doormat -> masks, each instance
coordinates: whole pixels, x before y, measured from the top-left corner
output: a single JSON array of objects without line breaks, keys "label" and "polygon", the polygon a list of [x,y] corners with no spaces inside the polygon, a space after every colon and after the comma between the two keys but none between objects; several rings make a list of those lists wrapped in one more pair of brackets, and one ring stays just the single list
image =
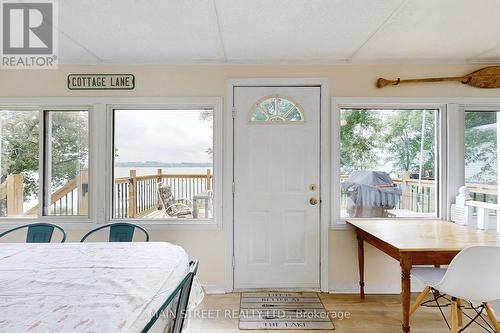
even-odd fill
[{"label": "doormat", "polygon": [[246,292],[241,295],[239,328],[243,330],[256,330],[260,329],[275,330],[333,330],[334,326],[329,317],[329,315],[319,297],[317,293],[311,292],[260,292],[250,293]]}]

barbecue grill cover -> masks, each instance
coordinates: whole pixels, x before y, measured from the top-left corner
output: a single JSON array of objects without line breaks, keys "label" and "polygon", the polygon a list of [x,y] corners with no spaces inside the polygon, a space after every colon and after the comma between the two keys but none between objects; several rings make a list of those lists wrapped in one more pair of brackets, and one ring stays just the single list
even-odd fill
[{"label": "barbecue grill cover", "polygon": [[[361,208],[366,210],[371,208],[386,209],[393,209],[397,204],[402,193],[400,189],[396,187],[389,175],[385,172],[373,171],[355,171],[348,179],[342,183],[342,187],[347,193],[347,210],[350,216],[358,215],[354,210]],[[373,214],[379,215],[378,212]]]}]

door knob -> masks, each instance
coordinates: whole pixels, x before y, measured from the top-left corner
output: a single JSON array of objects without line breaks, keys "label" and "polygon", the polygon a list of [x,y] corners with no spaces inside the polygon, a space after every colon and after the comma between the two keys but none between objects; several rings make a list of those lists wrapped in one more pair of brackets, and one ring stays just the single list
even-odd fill
[{"label": "door knob", "polygon": [[318,203],[318,199],[315,197],[311,197],[309,200],[310,204],[312,205],[316,205]]}]

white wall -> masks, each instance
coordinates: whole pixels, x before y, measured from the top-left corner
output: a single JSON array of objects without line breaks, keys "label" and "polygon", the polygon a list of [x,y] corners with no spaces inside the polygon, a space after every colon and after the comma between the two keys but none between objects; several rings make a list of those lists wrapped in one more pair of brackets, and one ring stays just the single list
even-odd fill
[{"label": "white wall", "polygon": [[[271,78],[294,77],[328,77],[330,86],[330,97],[463,97],[500,96],[500,90],[472,88],[458,83],[442,83],[388,87],[380,90],[375,87],[375,81],[380,76],[390,79],[399,77],[404,78],[462,75],[484,66],[478,65],[344,65],[320,66],[265,66],[219,65],[140,65],[121,66],[60,66],[60,70],[0,70],[0,97],[73,96],[219,96],[226,98],[226,79],[260,77]],[[152,232],[152,240],[162,240],[177,243],[184,247],[192,257],[200,260],[200,278],[205,285],[224,288],[224,232],[215,230],[171,231]],[[331,290],[345,292],[356,291],[358,286],[357,259],[357,245],[354,233],[350,230],[330,230],[329,235],[329,284]],[[399,292],[400,273],[398,263],[370,246],[366,246],[366,288],[368,292]],[[71,73],[133,73],[136,77],[136,89],[132,91],[69,91],[66,86],[67,75]],[[71,230],[68,241],[78,241],[84,232]]]}]

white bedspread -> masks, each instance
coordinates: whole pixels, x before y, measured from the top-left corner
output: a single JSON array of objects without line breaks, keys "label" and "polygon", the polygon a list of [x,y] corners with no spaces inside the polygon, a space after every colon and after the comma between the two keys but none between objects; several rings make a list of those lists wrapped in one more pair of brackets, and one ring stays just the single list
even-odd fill
[{"label": "white bedspread", "polygon": [[140,332],[151,317],[152,313],[157,310],[187,273],[189,268],[188,256],[182,248],[168,243],[151,242],[147,243],[87,243],[33,244],[0,244],[0,332],[18,333],[23,332]]}]

